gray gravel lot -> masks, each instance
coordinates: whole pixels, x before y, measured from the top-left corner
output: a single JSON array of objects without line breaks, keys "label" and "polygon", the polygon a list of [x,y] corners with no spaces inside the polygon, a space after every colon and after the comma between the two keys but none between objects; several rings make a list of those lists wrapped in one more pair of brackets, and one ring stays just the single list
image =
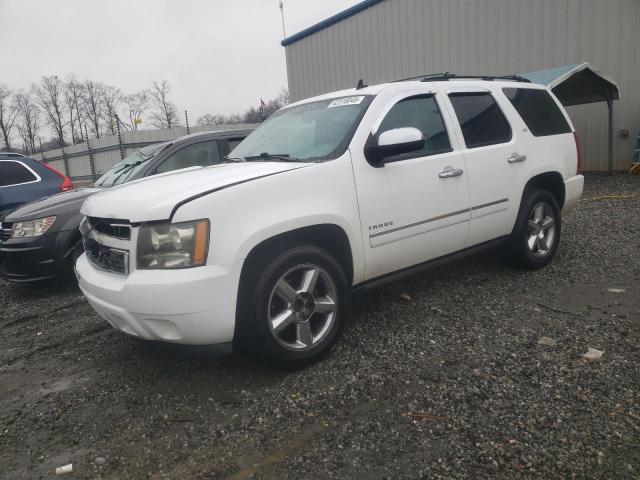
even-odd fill
[{"label": "gray gravel lot", "polygon": [[[73,462],[75,472],[64,478],[234,478],[354,478],[640,478],[640,176],[588,176],[584,201],[564,221],[562,243],[554,264],[538,272],[517,271],[503,264],[496,250],[356,298],[343,339],[327,360],[299,372],[281,372],[242,357],[210,358],[201,352],[141,342],[116,332],[96,316],[73,284],[44,285],[30,290],[0,284],[0,478],[55,478],[55,467]],[[588,361],[581,357],[590,347],[604,352],[601,359]],[[538,345],[543,335],[558,341],[555,345]]]}]

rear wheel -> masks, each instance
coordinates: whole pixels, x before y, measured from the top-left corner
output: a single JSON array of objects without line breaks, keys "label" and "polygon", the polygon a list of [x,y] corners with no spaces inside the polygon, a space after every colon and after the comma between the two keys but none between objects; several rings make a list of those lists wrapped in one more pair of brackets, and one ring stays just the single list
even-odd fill
[{"label": "rear wheel", "polygon": [[560,210],[555,198],[550,192],[543,190],[527,190],[523,197],[523,201],[515,227],[511,235],[510,246],[512,260],[519,266],[530,269],[538,269],[550,264],[557,250],[561,231],[561,221]]},{"label": "rear wheel", "polygon": [[257,354],[285,367],[297,368],[313,363],[328,353],[341,334],[344,324],[342,312],[347,290],[345,275],[339,263],[327,252],[320,248],[311,246],[296,246],[288,249],[263,266],[264,270],[255,272],[254,288],[248,288],[247,282],[242,286],[248,290],[242,294],[243,301],[250,303],[242,308],[238,335],[241,340],[241,347],[245,352]]}]

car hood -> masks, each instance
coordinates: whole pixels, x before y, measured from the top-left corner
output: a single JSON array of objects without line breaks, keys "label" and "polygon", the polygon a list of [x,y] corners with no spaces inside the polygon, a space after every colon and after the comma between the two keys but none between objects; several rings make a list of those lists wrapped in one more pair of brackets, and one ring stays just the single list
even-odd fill
[{"label": "car hood", "polygon": [[24,205],[9,213],[4,220],[8,222],[26,221],[69,212],[71,210],[79,211],[82,204],[86,198],[102,189],[97,188],[84,188],[52,195]]},{"label": "car hood", "polygon": [[134,223],[169,219],[175,207],[188,199],[253,180],[313,165],[309,163],[277,162],[244,162],[221,164],[209,167],[194,168],[141,179],[108,189],[88,198],[80,211],[87,216],[127,220]]}]

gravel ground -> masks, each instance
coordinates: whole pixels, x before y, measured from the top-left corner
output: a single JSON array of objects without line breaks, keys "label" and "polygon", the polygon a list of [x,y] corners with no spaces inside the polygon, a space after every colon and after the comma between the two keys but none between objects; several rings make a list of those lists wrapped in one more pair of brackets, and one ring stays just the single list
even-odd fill
[{"label": "gravel ground", "polygon": [[[640,177],[588,176],[584,201],[564,221],[562,242],[555,263],[539,272],[522,272],[501,264],[495,251],[372,292],[354,301],[345,335],[327,360],[299,372],[281,372],[242,357],[210,358],[199,352],[137,341],[111,329],[96,316],[73,284],[47,285],[28,290],[0,284],[0,478],[52,478],[56,467],[73,462],[74,472],[65,478],[282,479],[319,478],[379,479],[392,478],[640,478]],[[600,359],[588,360],[581,357],[590,347],[604,352]],[[551,337],[550,345],[538,344],[542,336]],[[601,198],[610,195],[629,195],[625,198]]]}]

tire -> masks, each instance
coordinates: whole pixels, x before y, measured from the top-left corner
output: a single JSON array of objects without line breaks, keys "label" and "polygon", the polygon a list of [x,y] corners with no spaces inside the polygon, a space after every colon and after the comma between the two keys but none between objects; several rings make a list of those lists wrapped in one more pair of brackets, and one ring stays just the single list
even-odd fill
[{"label": "tire", "polygon": [[238,325],[236,329],[237,346],[242,352],[261,357],[280,367],[291,369],[301,368],[317,361],[327,355],[342,333],[345,322],[343,313],[347,298],[347,281],[342,267],[327,251],[314,246],[290,246],[270,260],[255,263],[245,282],[241,282],[238,309]]},{"label": "tire", "polygon": [[535,270],[545,267],[553,260],[559,244],[561,232],[561,219],[560,210],[556,198],[547,190],[525,189],[522,202],[516,223],[509,240],[510,261],[517,266],[526,269]]}]

